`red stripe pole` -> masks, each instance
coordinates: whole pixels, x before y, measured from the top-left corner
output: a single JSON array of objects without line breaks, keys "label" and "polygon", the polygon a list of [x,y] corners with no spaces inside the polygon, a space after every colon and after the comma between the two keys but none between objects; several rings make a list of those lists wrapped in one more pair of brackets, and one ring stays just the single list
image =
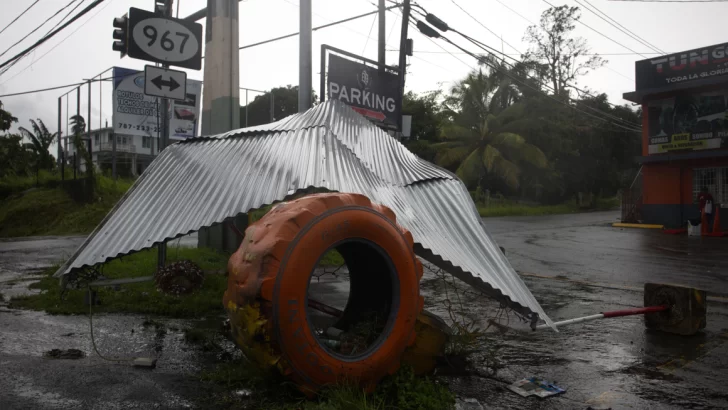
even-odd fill
[{"label": "red stripe pole", "polygon": [[[640,308],[635,308],[601,313],[582,317],[555,322],[553,326],[559,327],[577,323],[601,319],[645,314],[659,312],[668,310],[670,307],[666,305],[659,305],[661,306],[656,306]],[[537,325],[536,330],[549,328],[547,324]]]},{"label": "red stripe pole", "polygon": [[608,312],[603,312],[604,318],[609,318],[627,316],[659,312],[668,310],[670,306],[664,305],[659,306],[655,306],[649,307],[628,309]]}]

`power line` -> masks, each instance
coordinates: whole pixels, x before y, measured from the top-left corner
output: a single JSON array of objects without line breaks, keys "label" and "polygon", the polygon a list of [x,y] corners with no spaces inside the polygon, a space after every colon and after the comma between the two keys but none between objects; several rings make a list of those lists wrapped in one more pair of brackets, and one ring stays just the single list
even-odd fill
[{"label": "power line", "polygon": [[510,7],[506,4],[504,3],[500,0],[496,0],[497,2],[509,10],[522,18],[528,22],[534,25],[536,25],[536,23],[535,23],[521,14]]},{"label": "power line", "polygon": [[[641,54],[610,37],[599,31],[595,29],[578,19],[576,21],[582,25],[588,28],[598,34],[602,36],[616,44],[636,54],[640,55],[645,58],[647,58],[645,55]],[[553,8],[557,8],[553,4],[546,0],[541,0]]]},{"label": "power line", "polygon": [[20,53],[16,55],[0,65],[0,69],[3,68],[23,55],[31,51],[42,44],[49,39],[53,37],[68,26],[99,5],[106,0],[96,0],[60,27],[48,35],[42,38],[32,45]]},{"label": "power line", "polygon": [[[321,29],[326,28],[358,19],[372,15],[378,13],[378,10],[362,14],[345,19],[333,22],[312,28],[312,32]],[[299,32],[296,32],[267,40],[239,47],[240,51],[241,50],[269,43],[299,35]],[[398,4],[386,8],[385,10],[389,10],[395,8],[402,7]]]},{"label": "power line", "polygon": [[[429,13],[423,8],[424,11],[429,14],[425,17],[430,21],[430,17],[434,20],[439,20],[442,27],[437,27],[442,31],[450,30],[458,34],[469,41],[485,51],[491,54],[494,52],[510,59],[517,63],[521,63],[523,62],[510,56],[509,56],[502,52],[457,30],[435,16]],[[595,98],[597,98],[588,92],[579,88],[572,84],[565,84],[568,86],[580,92]],[[555,93],[556,93],[556,90],[544,84],[545,88]],[[602,112],[604,115],[611,116],[611,114]],[[635,125],[629,122],[624,123],[633,126]],[[608,105],[617,106],[607,101]],[[507,64],[504,60],[502,64]],[[621,121],[624,121],[615,117],[613,117]],[[469,55],[469,52],[465,53]],[[513,69],[513,66],[509,67]]]},{"label": "power line", "polygon": [[[655,51],[664,53],[660,49],[653,45],[623,26],[598,8],[592,5],[588,0],[584,0],[589,6],[589,7],[583,4],[578,0],[574,1],[612,26],[616,28],[633,39],[650,48]],[[600,13],[604,16],[602,16],[597,13]],[[593,7],[596,11],[592,10]]]},{"label": "power line", "polygon": [[664,3],[702,3],[723,2],[727,2],[728,0],[608,0],[610,1],[633,2],[643,2]]},{"label": "power line", "polygon": [[[641,132],[641,129],[637,128],[632,128],[636,126],[630,122],[630,127],[615,123],[606,118],[589,113],[556,98],[546,93],[542,90],[532,86],[519,78],[513,76],[501,67],[499,67],[469,51],[436,32],[431,28],[430,28],[437,37],[445,41],[484,64],[491,66],[491,68],[501,71],[502,74],[534,91],[538,92],[550,99],[556,102],[588,116],[604,122],[610,123],[615,126],[633,132]],[[611,114],[605,113],[603,111],[594,109],[598,112],[604,115],[612,116]],[[421,33],[428,38],[430,38],[428,34]],[[412,17],[413,20],[417,21],[417,19]],[[627,123],[623,120],[619,119],[621,121]],[[611,116],[617,119],[619,118]]]},{"label": "power line", "polygon": [[14,47],[26,39],[41,28],[51,20],[58,15],[64,10],[73,4],[76,0],[71,0],[68,4],[60,9],[55,13],[34,29],[29,33],[24,36],[19,40],[9,47],[3,52],[0,55],[1,58],[3,56]]},{"label": "power line", "polygon": [[51,87],[47,88],[21,92],[0,95],[1,98],[28,94],[41,92],[59,89],[72,87],[82,85],[88,83],[86,82],[78,82],[80,83],[76,83],[59,86]]},{"label": "power line", "polygon": [[457,3],[453,0],[450,1],[457,6],[460,10],[466,14],[473,20],[479,24],[482,27],[497,37],[500,37],[500,39],[512,49],[520,54],[522,54],[520,51],[513,46],[507,42],[505,42],[502,38],[494,32],[483,24],[468,12],[464,9]]},{"label": "power line", "polygon": [[0,31],[0,35],[3,32],[19,19],[36,4],[41,0],[36,0],[19,15],[9,23],[1,30]]},{"label": "power line", "polygon": [[[9,81],[26,71],[50,53],[54,51],[70,37],[78,31],[83,27],[102,11],[110,4],[115,0],[111,0],[74,30],[70,33],[54,46],[47,51],[38,58],[34,58],[33,62],[12,76],[1,83],[0,85],[4,84]],[[3,74],[4,72],[7,70],[3,70]]]},{"label": "power line", "polygon": [[[55,26],[46,32],[45,36],[46,36],[55,29],[63,23],[76,9],[81,6],[84,0],[82,0],[61,19],[57,22]],[[11,64],[0,71],[0,75],[5,73],[19,62],[24,58],[28,56],[32,52],[28,52],[22,56],[17,59]],[[75,2],[79,0],[73,0],[69,5],[69,6]]]}]

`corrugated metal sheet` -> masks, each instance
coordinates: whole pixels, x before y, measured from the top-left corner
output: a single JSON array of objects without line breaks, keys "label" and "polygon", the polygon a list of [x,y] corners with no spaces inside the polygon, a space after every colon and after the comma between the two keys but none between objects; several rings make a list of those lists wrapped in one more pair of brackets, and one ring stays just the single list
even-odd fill
[{"label": "corrugated metal sheet", "polygon": [[156,243],[193,232],[241,213],[281,200],[299,191],[315,187],[333,191],[359,193],[392,208],[401,224],[412,232],[420,255],[523,314],[536,313],[550,324],[547,316],[487,232],[464,185],[449,173],[414,156],[397,142],[349,108],[336,101],[323,104],[303,114],[272,124],[179,143],[167,148],[151,165],[87,240],[56,274],[63,274],[152,246]]}]

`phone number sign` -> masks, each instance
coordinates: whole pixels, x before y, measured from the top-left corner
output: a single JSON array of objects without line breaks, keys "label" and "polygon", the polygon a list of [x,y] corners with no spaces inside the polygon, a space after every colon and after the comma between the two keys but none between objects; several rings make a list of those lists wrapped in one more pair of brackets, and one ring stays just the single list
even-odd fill
[{"label": "phone number sign", "polygon": [[129,34],[128,57],[197,70],[201,69],[202,51],[202,25],[197,23],[174,18],[164,17],[148,11],[130,7],[129,14]]}]

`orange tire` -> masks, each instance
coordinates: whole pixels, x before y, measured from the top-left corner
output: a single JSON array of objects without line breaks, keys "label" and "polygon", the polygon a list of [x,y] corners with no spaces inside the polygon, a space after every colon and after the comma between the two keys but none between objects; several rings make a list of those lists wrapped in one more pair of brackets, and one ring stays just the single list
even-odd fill
[{"label": "orange tire", "polygon": [[[306,392],[314,392],[322,386],[344,381],[355,381],[369,390],[383,377],[397,370],[404,349],[415,341],[415,321],[423,306],[423,299],[419,293],[419,281],[422,275],[422,266],[414,255],[412,234],[397,224],[394,213],[386,207],[372,203],[367,197],[355,194],[317,194],[275,206],[264,218],[247,228],[243,242],[228,264],[229,280],[223,301],[229,315],[234,338],[249,358],[264,366],[274,366],[285,375],[290,377]],[[333,352],[319,343],[312,330],[306,308],[309,280],[321,257],[334,247],[344,256],[350,273],[350,296],[339,324],[355,323],[361,314],[375,310],[388,318],[383,332],[371,348],[356,356],[344,356]]]}]

